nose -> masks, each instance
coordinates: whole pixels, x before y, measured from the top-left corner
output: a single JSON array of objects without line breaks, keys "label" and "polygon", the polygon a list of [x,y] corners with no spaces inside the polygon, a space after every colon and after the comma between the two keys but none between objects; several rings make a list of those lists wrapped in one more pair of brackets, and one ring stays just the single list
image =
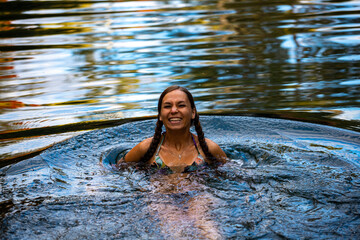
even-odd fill
[{"label": "nose", "polygon": [[178,108],[175,106],[174,105],[171,109],[171,113],[175,113],[178,112]]}]

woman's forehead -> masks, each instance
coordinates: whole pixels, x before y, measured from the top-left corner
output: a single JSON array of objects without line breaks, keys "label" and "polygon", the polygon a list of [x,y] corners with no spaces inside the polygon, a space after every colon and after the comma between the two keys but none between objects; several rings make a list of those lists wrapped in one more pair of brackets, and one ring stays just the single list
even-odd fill
[{"label": "woman's forehead", "polygon": [[166,94],[163,99],[163,103],[170,102],[189,102],[189,100],[186,93],[180,90],[175,90]]}]

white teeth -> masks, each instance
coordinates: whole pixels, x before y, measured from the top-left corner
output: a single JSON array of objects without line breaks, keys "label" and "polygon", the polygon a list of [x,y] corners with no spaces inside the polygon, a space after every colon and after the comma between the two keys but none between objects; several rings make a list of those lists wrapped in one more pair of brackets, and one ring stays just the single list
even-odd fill
[{"label": "white teeth", "polygon": [[180,121],[182,119],[180,118],[172,118],[168,120],[172,121]]}]

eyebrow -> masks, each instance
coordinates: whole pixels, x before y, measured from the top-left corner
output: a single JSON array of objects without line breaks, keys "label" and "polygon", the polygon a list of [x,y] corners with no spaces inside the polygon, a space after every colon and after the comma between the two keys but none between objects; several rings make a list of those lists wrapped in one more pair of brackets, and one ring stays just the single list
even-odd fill
[{"label": "eyebrow", "polygon": [[[185,103],[187,102],[182,100],[178,102],[176,103],[179,104]],[[166,104],[173,104],[170,102],[164,102],[164,106]]]}]

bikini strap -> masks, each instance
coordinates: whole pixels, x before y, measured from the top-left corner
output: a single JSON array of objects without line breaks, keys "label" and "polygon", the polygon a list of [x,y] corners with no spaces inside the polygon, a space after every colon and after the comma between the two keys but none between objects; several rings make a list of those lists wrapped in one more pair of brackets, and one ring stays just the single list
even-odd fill
[{"label": "bikini strap", "polygon": [[192,139],[198,153],[199,155],[200,153],[197,146],[196,142],[193,136],[193,134],[191,134]]},{"label": "bikini strap", "polygon": [[[164,140],[165,136],[165,133],[164,135],[163,133],[161,141],[156,152],[155,156],[158,156],[159,152]],[[198,153],[199,155],[200,153],[198,147],[195,140],[193,136],[193,134],[191,134],[192,139],[196,149]]]},{"label": "bikini strap", "polygon": [[157,150],[155,156],[158,156],[160,149],[165,137],[165,134],[162,134],[162,138]]}]

